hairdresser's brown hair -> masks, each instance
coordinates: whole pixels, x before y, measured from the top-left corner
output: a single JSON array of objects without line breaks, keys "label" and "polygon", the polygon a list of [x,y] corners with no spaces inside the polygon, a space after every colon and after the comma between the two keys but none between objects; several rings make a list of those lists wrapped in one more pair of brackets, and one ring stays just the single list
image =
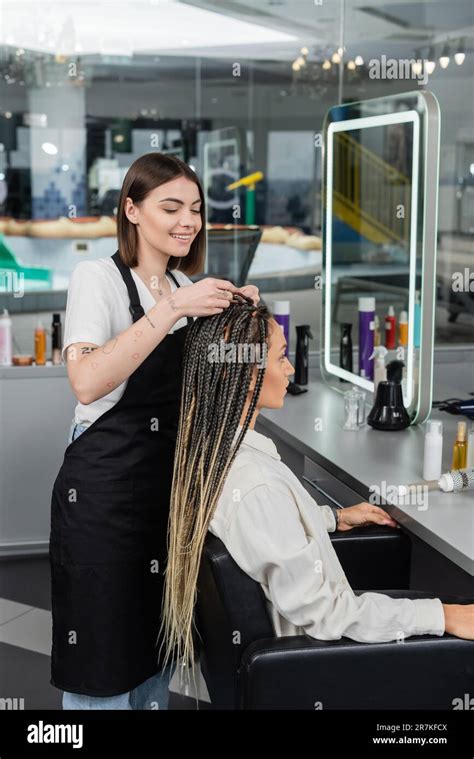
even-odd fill
[{"label": "hairdresser's brown hair", "polygon": [[136,226],[127,217],[125,211],[126,198],[130,197],[134,204],[139,204],[157,187],[179,177],[183,176],[195,183],[198,188],[201,201],[201,229],[191,244],[189,252],[185,257],[169,257],[168,269],[177,269],[189,275],[200,273],[204,270],[206,229],[204,193],[199,179],[194,171],[183,161],[176,156],[163,154],[158,152],[151,152],[143,155],[132,163],[125,176],[119,198],[117,218],[117,232],[119,252],[124,264],[132,268],[138,265],[138,258],[137,254],[138,242]]},{"label": "hairdresser's brown hair", "polygon": [[[254,414],[265,375],[271,313],[264,304],[256,306],[250,299],[236,293],[233,302],[220,314],[196,319],[189,329],[185,342],[181,407],[175,454],[168,537],[168,560],[166,569],[161,635],[164,631],[165,662],[177,659],[194,668],[193,617],[197,591],[197,581],[204,541],[228,473]],[[222,362],[210,360],[210,351],[222,341],[232,344],[259,347],[264,360]],[[255,375],[255,382],[251,392],[249,407],[240,434],[234,444],[234,438],[242,416],[252,380]]]}]

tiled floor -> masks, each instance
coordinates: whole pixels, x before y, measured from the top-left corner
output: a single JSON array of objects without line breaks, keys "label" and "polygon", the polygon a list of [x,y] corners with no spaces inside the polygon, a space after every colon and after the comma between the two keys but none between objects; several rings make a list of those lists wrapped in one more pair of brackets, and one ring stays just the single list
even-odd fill
[{"label": "tiled floor", "polygon": [[[47,556],[27,559],[10,559],[0,561],[0,698],[22,698],[24,709],[61,709],[62,692],[50,684],[51,620],[50,580],[49,561]],[[170,709],[196,709],[194,691],[185,696],[178,693],[177,675],[171,681]],[[205,684],[201,676],[198,683],[199,709],[211,709]]]}]

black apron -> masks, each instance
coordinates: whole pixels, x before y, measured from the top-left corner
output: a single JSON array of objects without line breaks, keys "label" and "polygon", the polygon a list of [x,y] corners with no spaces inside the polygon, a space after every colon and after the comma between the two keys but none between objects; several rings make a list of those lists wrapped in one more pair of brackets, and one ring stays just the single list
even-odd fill
[{"label": "black apron", "polygon": [[[129,378],[123,395],[115,405],[103,414],[66,448],[63,462],[53,487],[51,507],[51,531],[49,549],[52,583],[52,626],[51,685],[66,691],[93,696],[112,696],[131,690],[162,669],[157,640],[161,619],[161,609],[167,548],[167,528],[182,385],[182,362],[185,337],[193,319],[188,316],[186,326],[166,336]],[[127,286],[133,323],[145,315],[129,267],[122,263],[118,251],[112,256]]]}]

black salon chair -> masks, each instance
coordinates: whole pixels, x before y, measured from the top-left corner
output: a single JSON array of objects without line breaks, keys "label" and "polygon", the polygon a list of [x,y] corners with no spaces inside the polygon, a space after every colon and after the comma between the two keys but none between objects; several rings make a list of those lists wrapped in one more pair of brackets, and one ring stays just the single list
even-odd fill
[{"label": "black salon chair", "polygon": [[[321,641],[305,635],[281,637],[275,636],[261,586],[239,568],[219,539],[208,532],[205,543],[199,576],[196,618],[200,639],[200,660],[213,708],[233,710],[288,709],[452,709],[454,699],[472,691],[474,672],[474,643],[449,636],[414,636],[399,642],[363,644],[344,637],[335,641]],[[433,597],[432,593],[393,588],[391,581],[407,582],[409,567],[408,537],[399,531],[376,536],[375,527],[371,537],[361,530],[360,535],[334,534],[334,545],[348,578],[372,581],[361,586],[368,590],[378,590],[394,597],[425,598]],[[467,599],[443,597],[444,602],[467,602]],[[380,586],[380,579],[391,582],[385,591]],[[397,540],[402,557],[395,557]],[[391,574],[387,564],[393,560],[395,564]]]}]

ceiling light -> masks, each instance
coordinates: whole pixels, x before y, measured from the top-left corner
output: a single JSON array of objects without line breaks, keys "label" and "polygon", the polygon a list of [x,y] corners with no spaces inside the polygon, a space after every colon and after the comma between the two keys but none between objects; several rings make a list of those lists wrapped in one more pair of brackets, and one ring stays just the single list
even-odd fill
[{"label": "ceiling light", "polygon": [[341,60],[341,56],[339,52],[337,51],[333,53],[333,54],[331,57],[331,61],[335,64],[339,64]]},{"label": "ceiling light", "polygon": [[425,62],[425,66],[426,72],[430,75],[432,74],[436,66],[436,65],[435,61],[431,60],[426,60]]},{"label": "ceiling light", "polygon": [[459,46],[458,51],[455,53],[454,58],[457,65],[461,65],[464,63],[465,57],[464,45],[462,41]]},{"label": "ceiling light", "polygon": [[445,45],[442,54],[439,59],[439,61],[441,68],[445,69],[448,67],[450,59],[449,54],[449,49],[447,45]]},{"label": "ceiling light", "polygon": [[328,70],[331,69],[331,62],[327,59],[323,61],[322,67],[324,70]]},{"label": "ceiling light", "polygon": [[309,51],[307,47],[302,47],[300,51],[302,55],[307,56]]},{"label": "ceiling light", "polygon": [[[283,44],[299,44],[296,35],[267,26],[227,16],[222,13],[171,0],[154,5],[149,1],[133,3],[134,53],[158,54],[162,51],[173,51],[192,56],[203,54],[216,49],[214,55],[221,54],[222,46],[247,48]],[[102,42],[96,30],[107,30],[105,37],[107,55],[123,56],[124,43],[130,24],[130,4],[115,3],[111,15],[109,2],[84,3],[78,0],[54,4],[54,29],[66,28],[70,22],[71,6],[74,5],[74,19],[75,35],[63,35],[60,52],[66,56],[80,52],[87,56],[99,53]],[[17,2],[6,0],[1,3],[2,43],[35,52],[49,52],[56,49],[56,38],[51,29],[44,39],[40,39],[38,33],[38,16],[34,13],[24,13],[19,25]]]},{"label": "ceiling light", "polygon": [[56,155],[58,152],[58,148],[53,143],[45,142],[41,146],[43,151],[49,155]]},{"label": "ceiling light", "polygon": [[360,66],[364,64],[364,60],[361,55],[357,55],[355,59],[355,62],[356,66]]},{"label": "ceiling light", "polygon": [[347,69],[352,71],[356,69],[356,64],[353,60],[349,60],[347,64]]}]

